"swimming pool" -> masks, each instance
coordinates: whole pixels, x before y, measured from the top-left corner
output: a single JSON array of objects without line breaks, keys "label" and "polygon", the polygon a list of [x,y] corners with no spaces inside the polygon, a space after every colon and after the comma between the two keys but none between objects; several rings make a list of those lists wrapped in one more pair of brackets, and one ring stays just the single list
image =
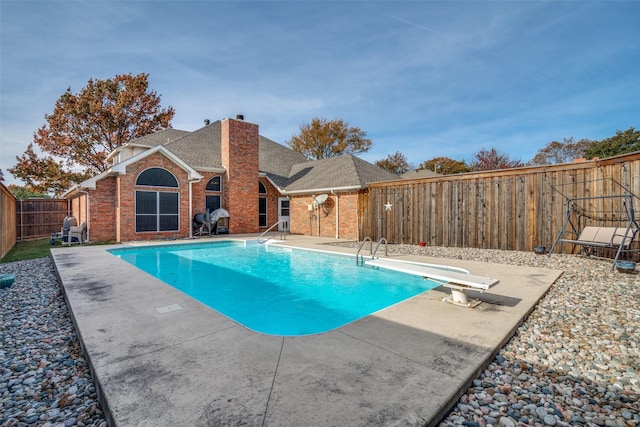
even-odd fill
[{"label": "swimming pool", "polygon": [[154,276],[250,329],[261,333],[285,336],[295,336],[322,333],[342,326],[438,286],[438,284],[417,276],[364,266],[357,266],[353,257],[323,252],[288,248],[277,245],[258,245],[253,242],[220,241],[214,242],[116,249],[109,252]]}]

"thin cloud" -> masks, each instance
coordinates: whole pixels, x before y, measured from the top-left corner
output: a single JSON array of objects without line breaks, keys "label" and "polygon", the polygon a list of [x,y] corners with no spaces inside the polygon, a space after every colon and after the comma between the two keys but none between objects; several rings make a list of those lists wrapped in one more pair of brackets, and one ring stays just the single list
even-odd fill
[{"label": "thin cloud", "polygon": [[399,150],[414,164],[439,155],[468,160],[481,147],[495,147],[525,162],[549,142],[567,137],[602,139],[631,126],[639,127],[640,100],[632,90],[640,85],[638,2],[446,2],[384,1],[294,2],[180,1],[171,0],[143,2],[1,2],[0,165],[9,184],[13,180],[7,169],[12,167],[67,86],[77,93],[90,78],[103,79],[126,73],[149,73],[150,88],[161,95],[162,105],[176,107],[174,127],[192,131],[202,126],[204,119],[215,120],[240,114],[260,126],[261,134],[282,143],[298,132],[299,126],[315,117],[341,118],[367,132],[375,147],[362,157],[373,162]]}]

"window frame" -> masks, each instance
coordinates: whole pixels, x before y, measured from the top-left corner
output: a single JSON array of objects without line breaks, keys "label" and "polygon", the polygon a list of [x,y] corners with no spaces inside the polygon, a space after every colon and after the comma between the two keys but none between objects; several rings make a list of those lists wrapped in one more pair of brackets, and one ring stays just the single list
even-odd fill
[{"label": "window frame", "polygon": [[[214,192],[221,193],[222,191],[222,179],[220,175],[211,178],[207,183],[205,187],[205,191],[208,192]],[[212,187],[217,185],[218,189],[213,188],[209,188],[211,183],[212,184],[212,186]],[[212,183],[215,179],[218,182],[213,184]]]},{"label": "window frame", "polygon": [[[176,191],[142,190],[135,189],[134,200],[135,204],[134,208],[135,222],[135,233],[145,233],[149,232],[153,233],[164,232],[180,232],[180,192]],[[142,208],[139,202],[138,195],[143,193],[155,195],[155,205],[153,208],[154,212],[150,213],[139,213],[139,208]],[[166,207],[162,205],[162,197],[167,195],[175,196],[175,202],[170,200],[176,204],[170,207],[175,208],[175,212],[165,213]],[[143,224],[139,222],[143,217],[150,218],[155,218],[155,229],[144,229]],[[175,217],[175,228],[163,228],[163,221],[170,217]]]},{"label": "window frame", "polygon": [[[146,169],[139,173],[136,179],[135,185],[139,187],[151,187],[172,188],[176,188],[176,189],[180,188],[178,179],[176,177],[172,172],[164,168],[158,167],[151,167]],[[169,175],[173,178],[173,183],[176,185],[167,185],[164,183],[151,183],[153,184],[145,183],[140,183],[141,178],[143,178],[145,174],[152,172],[153,171],[162,171]]]},{"label": "window frame", "polygon": [[[264,228],[268,227],[268,210],[267,187],[262,181],[258,181],[258,195],[259,193],[258,202],[258,224],[259,228]],[[261,209],[264,204],[264,213]]]}]

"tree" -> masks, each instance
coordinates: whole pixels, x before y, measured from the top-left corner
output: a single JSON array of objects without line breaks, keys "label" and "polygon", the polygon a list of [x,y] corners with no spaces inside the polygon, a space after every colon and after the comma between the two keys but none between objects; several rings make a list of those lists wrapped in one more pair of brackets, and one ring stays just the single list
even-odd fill
[{"label": "tree", "polygon": [[33,143],[30,143],[25,152],[18,160],[18,164],[9,170],[16,177],[22,179],[25,184],[27,189],[35,193],[47,193],[51,192],[58,195],[75,184],[83,181],[91,176],[91,172],[76,172],[64,170],[63,165],[52,157],[39,158],[33,148]]},{"label": "tree", "polygon": [[[45,115],[46,124],[35,132],[33,141],[21,157],[17,157],[18,163],[14,168],[9,169],[14,176],[23,180],[32,189],[38,191],[60,193],[71,185],[80,182],[87,177],[105,171],[109,166],[106,159],[110,152],[133,139],[170,127],[170,122],[175,113],[173,108],[161,109],[159,96],[148,88],[148,73],[134,76],[128,74],[105,80],[89,80],[87,85],[77,94],[73,94],[70,87],[58,100],[51,115]],[[35,152],[33,142],[45,154],[45,158],[39,158]]]},{"label": "tree", "polygon": [[48,194],[44,193],[36,192],[26,187],[13,184],[9,184],[8,188],[15,198],[19,200],[29,198],[51,198]]},{"label": "tree", "polygon": [[484,171],[502,169],[507,169],[524,166],[524,164],[519,160],[510,159],[508,155],[498,152],[494,147],[488,150],[483,148],[478,152],[474,154],[474,160],[471,164],[470,167],[472,171]]},{"label": "tree", "polygon": [[544,148],[539,150],[532,160],[529,163],[533,165],[545,165],[565,163],[570,163],[575,159],[584,157],[585,150],[594,142],[585,138],[575,142],[572,136],[569,138],[564,138],[563,142],[553,141],[548,144]]},{"label": "tree", "polygon": [[287,143],[293,150],[302,153],[310,160],[323,159],[345,154],[357,154],[367,152],[372,145],[372,141],[366,138],[366,132],[357,127],[349,127],[349,124],[340,119],[328,121],[327,119],[317,118],[313,118],[310,123],[306,123],[300,126],[300,133],[293,136]]},{"label": "tree", "polygon": [[591,159],[594,157],[604,158],[636,151],[640,150],[640,130],[635,130],[632,126],[630,128],[624,131],[616,130],[616,135],[591,144],[585,151],[585,157]]},{"label": "tree", "polygon": [[376,161],[375,164],[383,169],[395,174],[400,175],[407,172],[413,168],[411,166],[407,160],[405,155],[398,151],[393,154],[389,154],[386,158]]},{"label": "tree", "polygon": [[460,161],[445,157],[436,157],[429,160],[426,160],[418,166],[418,170],[425,170],[423,169],[431,170],[437,173],[442,174],[455,174],[460,173],[469,172],[470,170],[469,166],[464,161]]}]

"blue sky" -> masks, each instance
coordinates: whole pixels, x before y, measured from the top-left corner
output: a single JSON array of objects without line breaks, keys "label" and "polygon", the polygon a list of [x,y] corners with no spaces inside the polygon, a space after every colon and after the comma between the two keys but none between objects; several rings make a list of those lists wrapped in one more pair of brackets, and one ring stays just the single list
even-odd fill
[{"label": "blue sky", "polygon": [[14,164],[68,86],[75,94],[91,79],[107,79],[119,74],[149,73],[150,87],[161,96],[162,105],[175,107],[174,128],[186,130],[200,129],[205,119],[215,120],[243,113],[247,121],[259,124],[261,134],[283,144],[313,117],[340,118],[366,131],[375,145],[361,158],[373,162],[399,150],[414,164],[439,156],[469,161],[480,148],[493,148],[526,162],[551,141],[570,137],[597,140],[613,136],[617,130],[640,127],[640,2],[634,1],[332,1],[0,1],[1,36],[0,69],[0,164],[6,184],[17,183],[7,170]]}]

